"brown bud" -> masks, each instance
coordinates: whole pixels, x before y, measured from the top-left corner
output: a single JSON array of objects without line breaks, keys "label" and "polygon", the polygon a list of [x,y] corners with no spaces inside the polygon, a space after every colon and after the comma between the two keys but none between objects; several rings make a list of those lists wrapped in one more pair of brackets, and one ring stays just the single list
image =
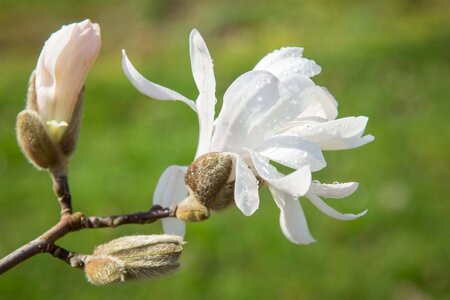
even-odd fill
[{"label": "brown bud", "polygon": [[227,206],[234,201],[233,193],[234,183],[229,181],[233,166],[232,156],[226,153],[212,152],[199,157],[189,166],[184,180],[191,190],[191,197],[196,199],[205,206],[211,209],[220,209]]},{"label": "brown bud", "polygon": [[48,135],[46,130],[39,117],[36,112],[25,110],[18,114],[16,126],[18,142],[23,152],[30,162],[39,169],[50,169],[55,168],[61,165],[63,160],[57,147]]},{"label": "brown bud", "polygon": [[179,266],[178,259],[182,251],[182,246],[183,242],[181,237],[170,235],[138,235],[122,237],[97,247],[93,253],[86,261],[84,268],[88,281],[96,285],[101,285],[138,279],[155,277],[171,273],[177,270]]}]

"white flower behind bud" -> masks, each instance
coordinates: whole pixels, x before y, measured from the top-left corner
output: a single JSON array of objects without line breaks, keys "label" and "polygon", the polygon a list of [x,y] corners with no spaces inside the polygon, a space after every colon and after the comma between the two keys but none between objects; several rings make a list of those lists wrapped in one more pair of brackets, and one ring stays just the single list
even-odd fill
[{"label": "white flower behind bud", "polygon": [[101,44],[100,29],[98,24],[92,23],[89,19],[84,21],[64,26],[59,30],[51,35],[45,44],[42,50],[37,63],[35,75],[36,75],[35,84],[37,111],[43,122],[47,127],[47,130],[51,138],[56,141],[60,140],[70,123],[79,98],[78,96],[82,89],[87,74],[94,62],[100,50]]}]

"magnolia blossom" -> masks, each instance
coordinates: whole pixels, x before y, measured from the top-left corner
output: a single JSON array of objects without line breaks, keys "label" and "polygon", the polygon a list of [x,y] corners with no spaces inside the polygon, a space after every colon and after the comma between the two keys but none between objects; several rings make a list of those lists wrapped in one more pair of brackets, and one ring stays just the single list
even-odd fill
[{"label": "magnolia blossom", "polygon": [[[315,62],[302,57],[303,48],[293,47],[282,48],[267,55],[250,71],[237,78],[225,92],[222,109],[215,120],[215,81],[212,61],[205,43],[198,31],[194,29],[190,36],[190,49],[192,72],[199,94],[195,102],[176,92],[147,80],[134,68],[123,51],[122,65],[125,73],[133,85],[144,94],[157,100],[179,100],[187,104],[198,114],[200,129],[196,158],[208,152],[220,152],[232,155],[234,173],[230,180],[234,180],[234,198],[236,206],[248,217],[258,209],[259,203],[258,189],[261,181],[267,184],[277,205],[281,211],[280,216],[281,229],[287,238],[294,243],[303,244],[314,242],[308,228],[306,219],[298,198],[304,196],[323,213],[340,220],[351,220],[364,215],[366,211],[359,214],[343,214],[330,207],[320,198],[343,198],[353,193],[358,187],[356,182],[324,184],[312,180],[311,173],[320,170],[327,165],[321,150],[339,150],[357,147],[374,140],[373,136],[363,134],[368,118],[363,116],[337,119],[337,102],[325,88],[316,85],[310,78],[322,71]],[[154,203],[164,206],[170,206],[181,202],[188,193],[184,180],[187,168],[182,166],[169,166],[161,176],[154,194]],[[167,233],[184,234],[184,225],[180,220],[168,219],[162,224]],[[295,170],[287,175],[281,173],[272,165],[271,160]]]},{"label": "magnolia blossom", "polygon": [[40,54],[37,64],[35,74],[35,86],[37,107],[38,113],[42,120],[47,126],[47,130],[53,139],[58,140],[61,138],[66,128],[72,119],[72,115],[77,104],[78,97],[84,83],[87,74],[94,62],[100,50],[101,44],[100,29],[98,24],[92,23],[88,19],[79,23],[75,23],[64,26],[59,30],[51,35],[45,44]]}]

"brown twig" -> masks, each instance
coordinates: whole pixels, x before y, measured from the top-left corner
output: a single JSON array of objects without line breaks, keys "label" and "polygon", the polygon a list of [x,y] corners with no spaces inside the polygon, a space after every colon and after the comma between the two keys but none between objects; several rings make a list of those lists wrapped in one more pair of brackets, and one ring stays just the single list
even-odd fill
[{"label": "brown twig", "polygon": [[100,217],[93,216],[87,217],[83,214],[79,212],[71,214],[66,213],[62,215],[60,221],[46,232],[36,239],[21,247],[2,259],[0,261],[0,274],[2,274],[15,266],[37,254],[47,252],[71,265],[71,266],[81,268],[83,265],[83,261],[85,256],[68,251],[55,245],[54,242],[71,232],[77,231],[82,229],[103,228],[109,228],[127,224],[146,224],[154,222],[159,219],[174,216],[174,211],[157,205],[145,212],[138,212],[133,214],[119,215]]},{"label": "brown twig", "polygon": [[72,212],[71,194],[70,193],[68,181],[67,171],[65,166],[55,169],[50,170],[50,174],[52,178],[53,184],[53,188],[54,192],[58,199],[61,209],[61,215],[67,214],[71,214]]},{"label": "brown twig", "polygon": [[86,259],[90,256],[89,255],[85,255],[70,251],[67,250],[54,244],[49,244],[45,252],[49,253],[50,254],[54,257],[59,259],[63,261],[72,267],[77,268],[83,269],[85,264]]}]

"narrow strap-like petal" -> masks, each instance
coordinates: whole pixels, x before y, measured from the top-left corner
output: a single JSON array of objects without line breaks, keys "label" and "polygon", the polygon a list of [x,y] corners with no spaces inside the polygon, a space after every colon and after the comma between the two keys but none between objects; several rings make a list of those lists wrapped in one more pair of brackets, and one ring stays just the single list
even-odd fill
[{"label": "narrow strap-like petal", "polygon": [[298,169],[306,165],[310,165],[311,171],[318,171],[326,166],[326,162],[319,147],[312,143],[298,136],[289,136],[275,136],[267,140],[263,144],[256,148],[256,151],[272,160],[291,168]]},{"label": "narrow strap-like petal", "polygon": [[216,99],[215,94],[216,85],[212,60],[205,42],[198,31],[195,28],[190,35],[190,50],[192,73],[198,89],[199,93],[196,103],[198,114],[200,130],[199,139],[196,156],[197,157],[209,151],[209,146],[212,134],[214,120]]},{"label": "narrow strap-like petal", "polygon": [[176,92],[172,90],[152,82],[143,77],[135,68],[131,63],[126,55],[125,50],[122,50],[123,57],[122,60],[122,67],[125,74],[135,88],[142,93],[147,96],[153,98],[157,100],[177,100],[182,102],[186,104],[195,111],[197,111],[195,102]]},{"label": "narrow strap-like petal", "polygon": [[[184,181],[184,177],[187,169],[185,166],[176,166],[174,165],[169,167],[164,171],[159,180],[155,189],[153,197],[153,205],[160,205],[163,207],[172,207],[182,201],[187,196],[188,192]],[[161,220],[164,232],[168,234],[172,234],[182,236],[185,234],[185,226],[184,222],[175,218],[166,218]]]},{"label": "narrow strap-like petal", "polygon": [[325,214],[333,218],[340,220],[353,220],[358,218],[366,214],[367,210],[364,211],[358,214],[354,214],[346,213],[348,214],[343,214],[337,211],[333,208],[326,204],[320,197],[315,194],[311,193],[307,193],[306,196],[316,208],[317,208]]},{"label": "narrow strap-like petal", "polygon": [[344,198],[352,194],[357,190],[358,186],[358,182],[336,183],[328,184],[312,181],[309,192],[325,198],[338,198],[336,199]]},{"label": "narrow strap-like petal", "polygon": [[374,140],[374,136],[370,135],[362,136],[364,132],[368,119],[367,117],[363,116],[357,117],[348,117],[340,119],[324,122],[298,121],[288,124],[285,128],[281,130],[279,134],[284,135],[293,135],[301,137],[308,140],[317,145],[323,150],[341,150],[355,148],[361,146]]},{"label": "narrow strap-like petal", "polygon": [[273,197],[279,205],[280,211],[280,226],[283,232],[287,239],[294,243],[299,244],[307,244],[315,242],[315,240],[310,233],[306,219],[302,208],[298,199],[279,190],[273,187],[269,187]]},{"label": "narrow strap-like petal", "polygon": [[235,177],[235,186],[234,195],[236,206],[241,210],[244,215],[249,216],[251,215],[258,209],[259,205],[258,182],[253,174],[248,167],[240,157],[238,154],[233,155],[234,159]]},{"label": "narrow strap-like petal", "polygon": [[304,196],[309,189],[311,181],[311,171],[309,165],[306,165],[291,173],[287,175],[285,175],[279,172],[269,163],[268,159],[253,151],[249,151],[253,164],[259,176],[270,185],[278,189],[295,197]]}]

